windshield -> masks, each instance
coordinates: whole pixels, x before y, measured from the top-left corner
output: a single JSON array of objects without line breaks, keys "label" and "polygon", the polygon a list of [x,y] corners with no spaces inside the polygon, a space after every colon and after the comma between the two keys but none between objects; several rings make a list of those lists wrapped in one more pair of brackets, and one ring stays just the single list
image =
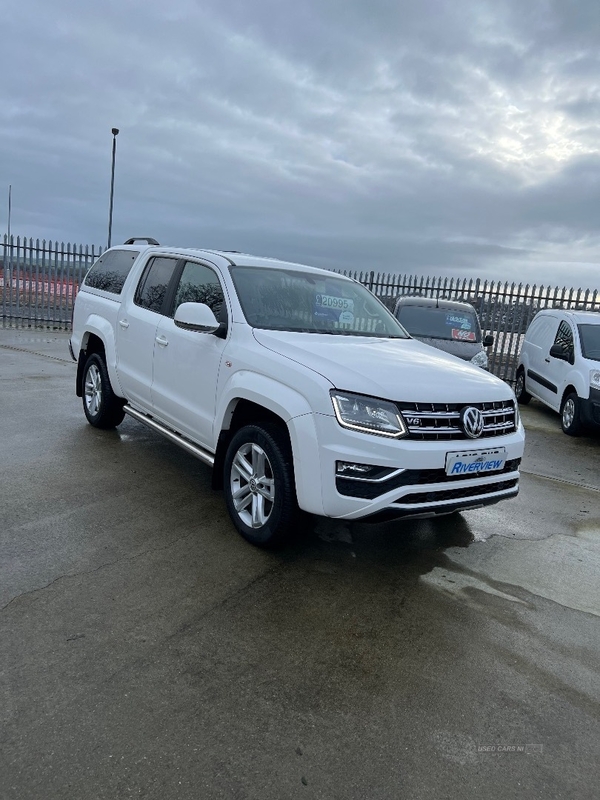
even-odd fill
[{"label": "windshield", "polygon": [[580,338],[582,354],[585,358],[592,360],[600,361],[600,324],[580,324],[578,327]]},{"label": "windshield", "polygon": [[403,305],[397,311],[397,317],[405,329],[413,336],[418,337],[470,342],[475,343],[481,341],[481,331],[475,312],[467,310],[455,310],[425,306],[413,305]]},{"label": "windshield", "polygon": [[237,266],[230,269],[245,318],[252,327],[275,330],[342,335],[375,336],[389,338],[407,338],[406,332],[390,312],[363,286],[333,273],[329,275],[276,268],[266,268]]}]

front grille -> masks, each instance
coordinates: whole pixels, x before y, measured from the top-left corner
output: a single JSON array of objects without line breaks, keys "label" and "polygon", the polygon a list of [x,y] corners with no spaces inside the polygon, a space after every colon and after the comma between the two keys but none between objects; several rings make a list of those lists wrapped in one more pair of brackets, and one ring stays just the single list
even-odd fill
[{"label": "front grille", "polygon": [[[390,491],[406,486],[418,486],[449,482],[458,482],[474,478],[473,474],[465,473],[458,475],[447,475],[444,469],[430,469],[428,470],[406,470],[387,481],[373,482],[340,477],[336,477],[336,488],[340,495],[364,499],[374,499]],[[478,477],[498,476],[518,470],[521,459],[515,459],[507,461],[503,469],[482,474]],[[400,502],[404,502],[403,498]]]},{"label": "front grille", "polygon": [[460,412],[467,405],[480,409],[484,418],[484,429],[480,438],[491,438],[516,432],[515,406],[513,401],[496,401],[490,402],[466,404],[420,403],[397,402],[396,404],[401,411],[408,427],[410,439],[432,441],[467,440],[468,438],[461,427]]},{"label": "front grille", "polygon": [[476,486],[447,489],[436,491],[413,493],[401,498],[397,501],[399,505],[418,504],[425,504],[444,501],[449,501],[457,499],[470,498],[491,493],[498,492],[514,488],[518,485],[518,478],[506,481],[501,481],[489,484]]}]

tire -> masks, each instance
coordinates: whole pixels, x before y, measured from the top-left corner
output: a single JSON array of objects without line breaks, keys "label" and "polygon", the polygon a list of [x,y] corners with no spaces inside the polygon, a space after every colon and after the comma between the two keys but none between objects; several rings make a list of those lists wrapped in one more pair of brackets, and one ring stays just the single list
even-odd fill
[{"label": "tire", "polygon": [[523,368],[520,368],[517,372],[515,384],[515,393],[517,400],[520,405],[527,405],[533,397],[525,390],[525,373]]},{"label": "tire", "polygon": [[576,393],[571,393],[563,399],[561,410],[561,426],[564,433],[573,436],[579,436],[583,430],[583,425],[581,421],[581,410],[580,401]]},{"label": "tire", "polygon": [[233,437],[227,449],[224,462],[224,489],[227,508],[234,525],[243,538],[252,544],[263,548],[280,546],[291,536],[298,512],[295,490],[292,452],[287,435],[275,424],[265,423],[260,425],[248,425],[240,429]]},{"label": "tire", "polygon": [[95,353],[88,357],[83,371],[82,388],[82,397],[84,412],[89,423],[96,428],[104,429],[113,428],[121,423],[125,415],[123,407],[125,401],[115,395],[112,389],[105,363],[101,356]]}]

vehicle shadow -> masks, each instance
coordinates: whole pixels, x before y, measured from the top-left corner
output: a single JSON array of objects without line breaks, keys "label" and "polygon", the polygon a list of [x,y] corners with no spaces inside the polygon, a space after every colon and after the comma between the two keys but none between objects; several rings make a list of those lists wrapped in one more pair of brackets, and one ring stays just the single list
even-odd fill
[{"label": "vehicle shadow", "polygon": [[325,562],[337,569],[351,568],[355,570],[363,568],[403,575],[411,579],[428,572],[444,560],[443,553],[448,549],[456,547],[467,548],[474,540],[474,534],[466,519],[460,514],[451,514],[438,517],[400,520],[377,524],[349,522],[307,516],[306,522],[297,533],[293,542],[279,555],[285,560],[310,560]]}]

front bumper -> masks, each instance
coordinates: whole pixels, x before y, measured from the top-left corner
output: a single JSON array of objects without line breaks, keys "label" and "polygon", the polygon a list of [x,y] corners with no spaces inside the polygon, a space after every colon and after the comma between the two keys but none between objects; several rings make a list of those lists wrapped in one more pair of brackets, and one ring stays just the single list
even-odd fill
[{"label": "front bumper", "polygon": [[[370,517],[377,518],[431,516],[495,503],[518,494],[520,460],[524,450],[524,432],[521,424],[513,434],[472,440],[424,441],[409,439],[393,440],[343,429],[332,416],[316,414],[314,418],[316,447],[295,454],[296,482],[298,488],[314,483],[320,475],[321,495],[318,511],[314,502],[303,503],[302,491],[297,492],[300,508],[330,517],[354,520]],[[448,477],[445,473],[446,453],[451,452],[468,452],[493,450],[501,447],[506,449],[506,465],[503,470],[472,477]],[[351,479],[336,477],[336,461],[373,465],[392,470],[393,474],[370,491],[365,491],[366,482],[355,482],[363,487],[351,496]]]},{"label": "front bumper", "polygon": [[591,426],[595,427],[600,426],[600,390],[592,387],[590,390],[590,395],[588,399],[580,399],[581,417],[582,422],[587,426]]},{"label": "front bumper", "polygon": [[359,516],[347,515],[346,518],[377,522],[399,518],[432,517],[494,504],[516,496],[519,490],[519,470],[502,476],[502,480],[498,480],[497,476],[489,475],[490,481],[479,480],[476,484],[471,483],[452,488],[433,484],[427,486],[425,491],[416,491],[393,502],[388,503],[384,509]]}]

